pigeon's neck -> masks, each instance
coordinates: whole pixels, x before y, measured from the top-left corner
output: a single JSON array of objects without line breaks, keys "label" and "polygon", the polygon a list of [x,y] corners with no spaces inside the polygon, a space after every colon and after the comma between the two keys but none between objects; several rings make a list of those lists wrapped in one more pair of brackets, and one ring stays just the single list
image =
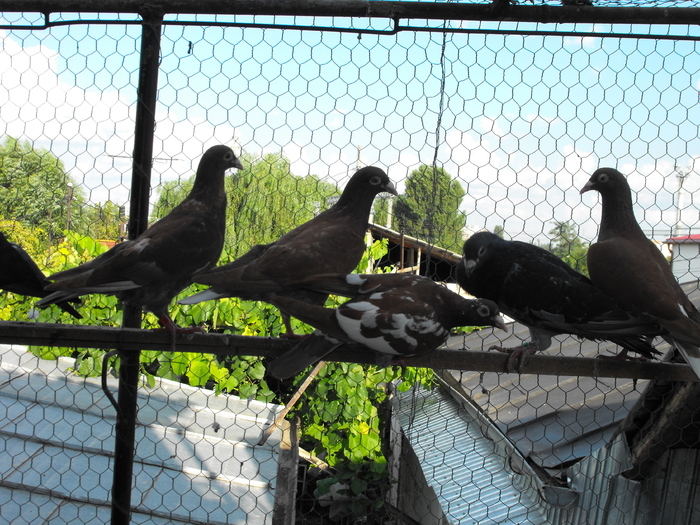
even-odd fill
[{"label": "pigeon's neck", "polygon": [[338,201],[332,208],[334,211],[349,214],[360,219],[364,219],[365,227],[374,201],[374,196],[362,195],[357,195],[351,196],[343,194]]},{"label": "pigeon's neck", "polygon": [[221,180],[214,183],[211,181],[204,181],[196,178],[192,189],[190,193],[189,198],[200,201],[210,203],[213,207],[222,202],[226,204],[226,196],[223,177],[222,175]]},{"label": "pigeon's neck", "polygon": [[625,193],[608,195],[604,197],[603,202],[599,241],[603,241],[610,237],[621,236],[625,237],[636,236],[645,236],[635,218],[634,214],[632,201],[630,192]]}]

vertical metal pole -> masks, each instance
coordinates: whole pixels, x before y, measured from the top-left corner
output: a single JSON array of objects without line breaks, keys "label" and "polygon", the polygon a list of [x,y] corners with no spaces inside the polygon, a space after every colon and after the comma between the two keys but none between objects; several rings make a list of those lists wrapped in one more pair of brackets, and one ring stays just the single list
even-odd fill
[{"label": "vertical metal pole", "polygon": [[[143,17],[139,78],[133,160],[128,237],[133,240],[147,228],[153,151],[153,138],[155,127],[155,114],[160,52],[161,24],[163,17],[161,13]],[[135,448],[135,431],[137,408],[137,395],[140,366],[139,352],[123,351],[120,355],[117,420],[115,432],[115,447],[111,518],[112,525],[128,525],[130,521],[131,495],[133,484],[133,463]],[[123,326],[130,328],[141,328],[142,309],[124,305]]]}]

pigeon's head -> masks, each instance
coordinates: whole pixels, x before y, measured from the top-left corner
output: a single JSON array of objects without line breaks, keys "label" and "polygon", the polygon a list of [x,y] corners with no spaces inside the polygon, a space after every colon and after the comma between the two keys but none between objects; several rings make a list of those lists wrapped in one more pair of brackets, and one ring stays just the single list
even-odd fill
[{"label": "pigeon's head", "polygon": [[581,194],[593,190],[600,192],[603,195],[610,194],[629,193],[630,189],[626,179],[620,172],[612,168],[600,168],[594,172],[589,180],[580,191]]},{"label": "pigeon's head", "polygon": [[347,196],[359,193],[368,193],[376,195],[382,192],[387,192],[397,196],[396,188],[389,178],[385,171],[380,168],[372,166],[368,166],[360,169],[354,174],[348,183],[342,195]]},{"label": "pigeon's head", "polygon": [[507,330],[505,322],[500,314],[499,309],[496,303],[490,300],[480,298],[471,302],[471,306],[474,322],[475,325],[484,326],[493,326],[501,329],[505,331]]},{"label": "pigeon's head", "polygon": [[484,260],[490,255],[494,245],[504,240],[491,232],[483,231],[475,234],[467,239],[463,246],[463,257],[459,264],[464,275],[468,278],[480,262]]},{"label": "pigeon's head", "polygon": [[218,145],[210,148],[204,153],[200,163],[200,168],[203,167],[209,172],[213,172],[221,170],[226,170],[230,168],[245,169],[230,147],[223,145]]}]

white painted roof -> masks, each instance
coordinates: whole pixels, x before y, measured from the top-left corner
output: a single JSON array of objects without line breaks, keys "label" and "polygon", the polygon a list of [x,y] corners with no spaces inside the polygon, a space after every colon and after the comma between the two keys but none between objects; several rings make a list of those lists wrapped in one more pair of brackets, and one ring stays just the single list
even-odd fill
[{"label": "white painted roof", "polygon": [[[155,387],[140,386],[132,503],[132,523],[166,524],[197,523],[220,524],[272,524],[276,482],[281,451],[281,432],[278,428],[264,446],[257,446],[262,431],[272,420],[280,406],[223,395],[165,380],[158,380]],[[110,522],[110,491],[112,485],[115,411],[101,389],[99,378],[84,378],[71,372],[72,360],[45,361],[35,358],[22,347],[0,345],[0,521],[4,523],[61,524],[102,524]],[[117,380],[110,377],[108,386],[116,396]]]}]

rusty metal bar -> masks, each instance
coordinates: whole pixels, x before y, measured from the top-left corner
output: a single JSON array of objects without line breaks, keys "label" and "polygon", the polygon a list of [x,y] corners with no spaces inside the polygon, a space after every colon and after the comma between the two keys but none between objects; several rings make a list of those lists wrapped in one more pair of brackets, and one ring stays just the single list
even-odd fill
[{"label": "rusty metal bar", "polygon": [[465,3],[346,0],[240,0],[232,1],[210,0],[164,0],[145,3],[141,0],[22,0],[0,0],[0,11],[10,12],[69,13],[141,13],[145,5],[153,6],[169,14],[273,15],[284,16],[381,18],[393,20],[402,19],[507,21],[545,23],[611,23],[634,24],[679,24],[684,25],[700,23],[700,8],[613,7],[601,6],[526,5],[522,4],[512,5],[508,2]]},{"label": "rusty metal bar", "polygon": [[[50,324],[26,322],[0,322],[0,344],[17,344],[45,346],[79,347],[108,349],[118,347],[127,350],[137,351],[141,349],[168,351],[172,348],[169,334],[150,330]],[[535,354],[527,358],[522,367],[522,374],[649,379],[660,379],[672,381],[700,381],[688,365],[654,362],[629,361]],[[178,351],[187,352],[209,353],[219,356],[241,355],[267,357],[278,357],[297,343],[286,339],[209,333],[211,334],[177,334],[176,344]],[[503,353],[483,351],[479,348],[465,348],[460,350],[442,349],[420,356],[405,359],[405,366],[467,371],[504,372],[509,355]],[[334,351],[324,360],[372,364],[377,363],[375,354],[363,347],[349,344]]]},{"label": "rusty metal bar", "polygon": [[[139,78],[135,127],[128,235],[130,239],[134,239],[147,229],[148,223],[156,102],[157,97],[162,14],[149,11],[147,23],[142,26]],[[117,420],[115,430],[115,448],[112,494],[111,525],[128,525],[130,521],[133,480],[133,463],[135,452],[135,434],[137,411],[138,380],[140,376],[140,351],[125,351],[124,347],[117,345],[120,356]],[[123,328],[141,328],[142,310],[138,307],[124,305]]]}]

